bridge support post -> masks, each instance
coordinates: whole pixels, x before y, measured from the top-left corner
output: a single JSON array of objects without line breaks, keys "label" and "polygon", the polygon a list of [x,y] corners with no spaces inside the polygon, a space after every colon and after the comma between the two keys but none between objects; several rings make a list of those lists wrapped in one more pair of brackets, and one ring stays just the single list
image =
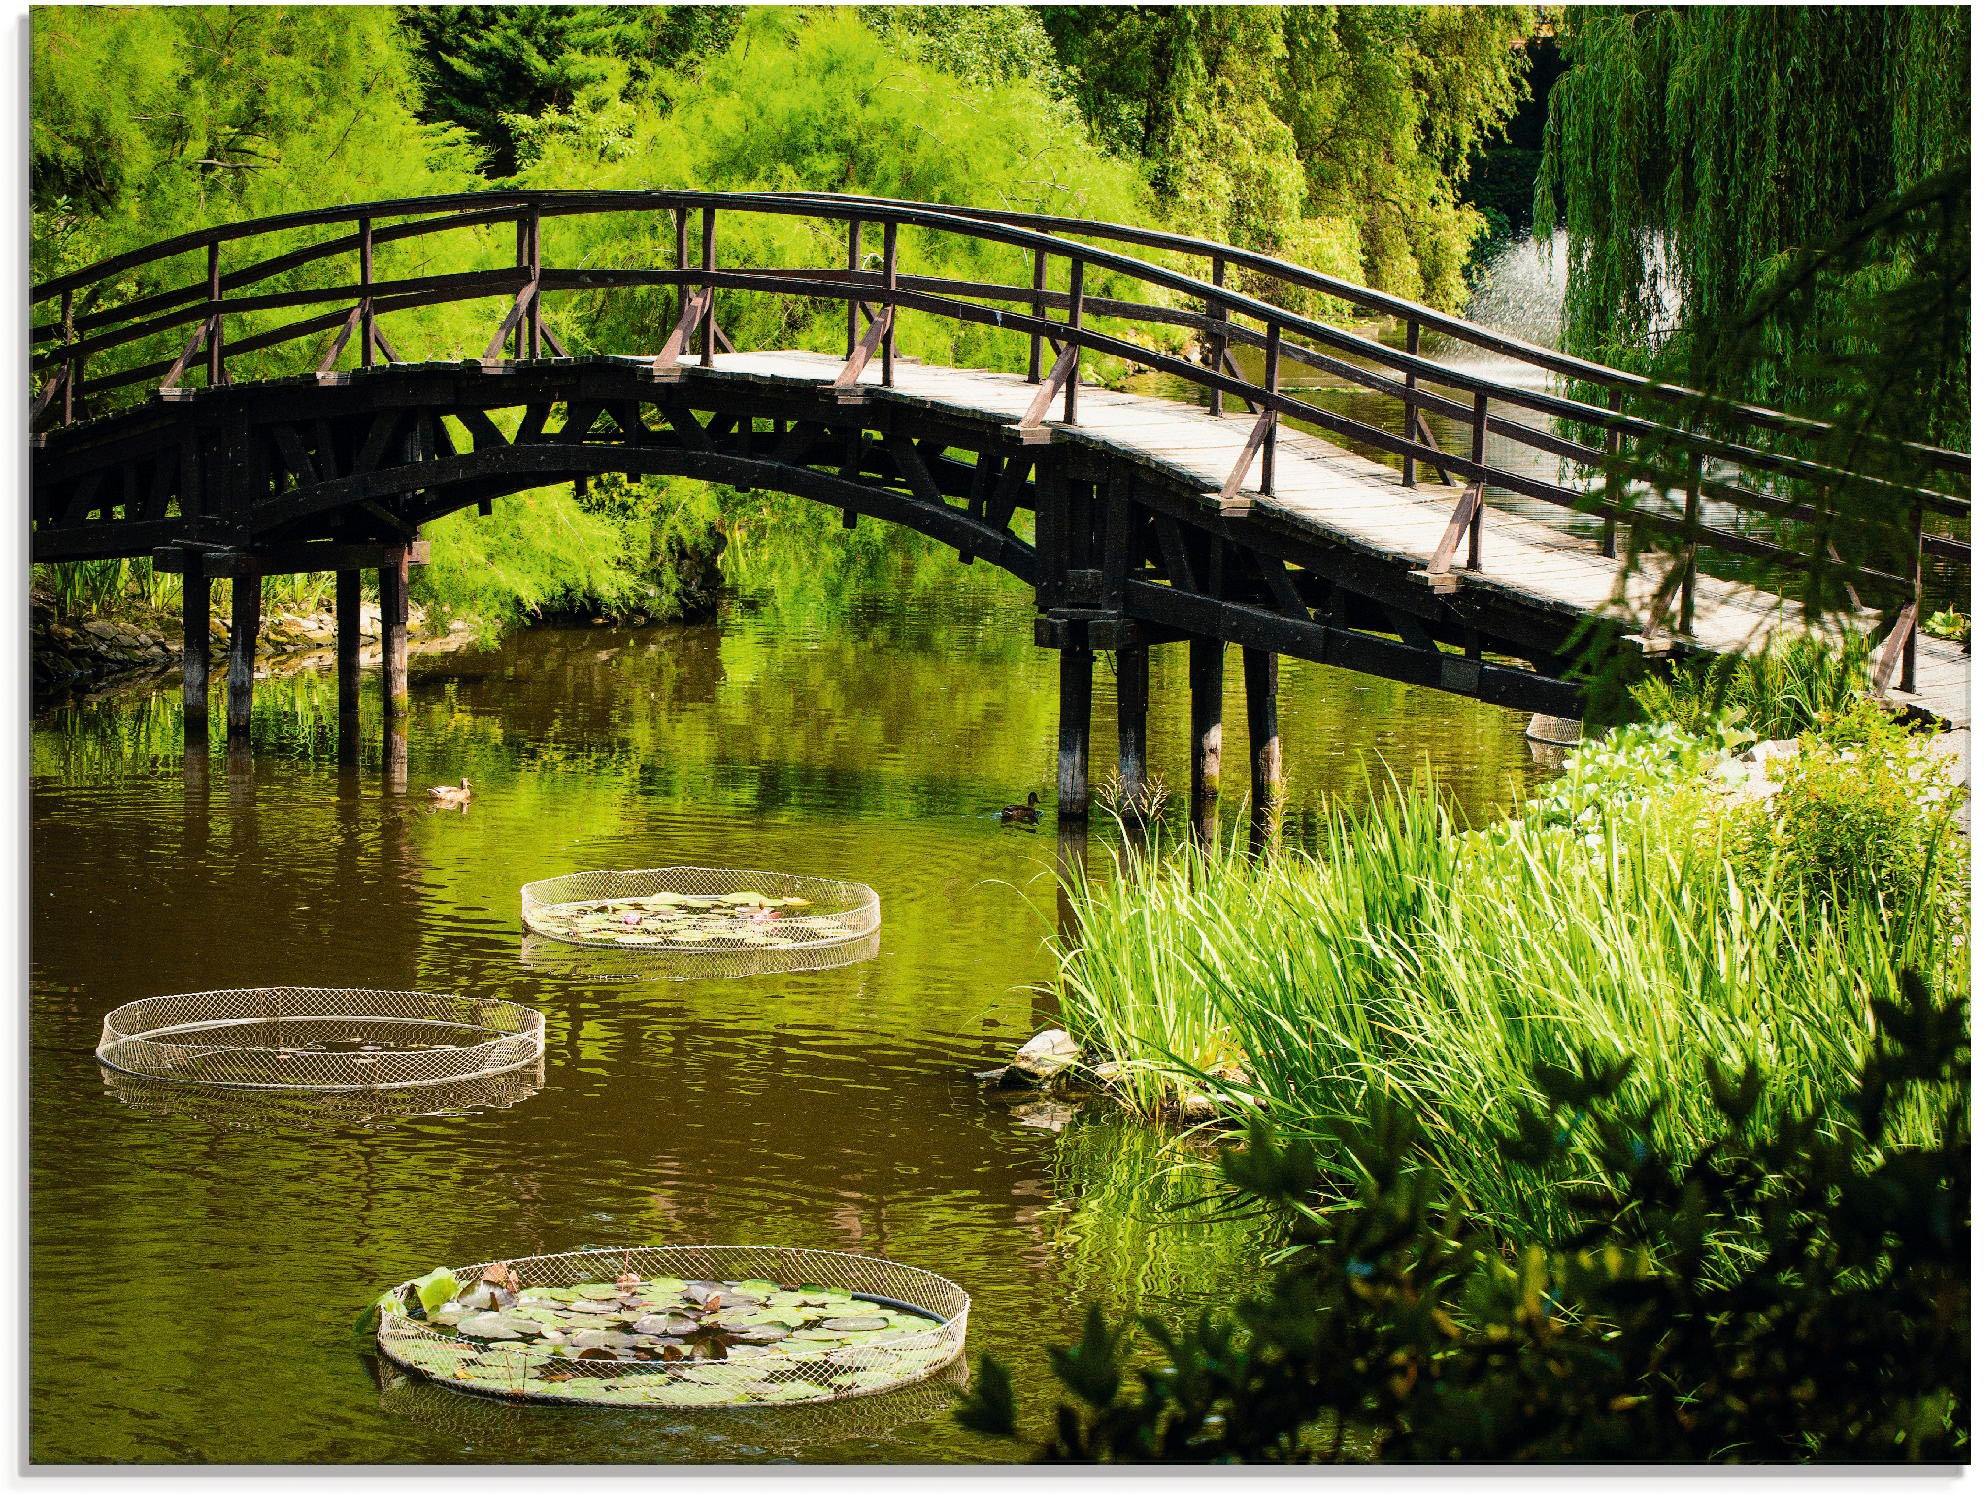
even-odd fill
[{"label": "bridge support post", "polygon": [[1189,677],[1191,708],[1191,790],[1190,813],[1194,833],[1208,845],[1218,838],[1217,807],[1223,724],[1224,644],[1221,640],[1193,637],[1189,643]]},{"label": "bridge support post", "polygon": [[188,553],[182,575],[182,686],[184,747],[189,755],[197,752],[203,759],[209,742],[209,700],[211,608],[211,581],[196,553]]},{"label": "bridge support post", "polygon": [[231,582],[231,617],[227,677],[227,738],[230,754],[247,752],[249,745],[256,652],[261,619],[262,579],[259,571],[243,565]]},{"label": "bridge support post", "polygon": [[1147,722],[1149,691],[1149,645],[1141,643],[1124,646],[1117,651],[1118,773],[1124,819],[1142,819],[1148,809],[1147,758]]},{"label": "bridge support post", "polygon": [[378,571],[381,615],[382,676],[385,735],[385,787],[388,792],[405,792],[407,771],[407,714],[409,698],[407,669],[408,555],[404,544],[390,547]]},{"label": "bridge support post", "polygon": [[1093,652],[1086,648],[1064,648],[1060,650],[1060,711],[1058,753],[1058,815],[1061,820],[1085,820],[1089,812],[1088,758],[1091,723],[1093,672]]},{"label": "bridge support post", "polygon": [[1278,720],[1278,655],[1272,651],[1242,647],[1250,754],[1250,850],[1257,856],[1272,843],[1279,833],[1284,805],[1281,741]]},{"label": "bridge support post", "polygon": [[336,573],[336,629],[338,716],[338,753],[341,766],[355,766],[359,756],[361,614],[361,573],[356,570],[341,570]]}]

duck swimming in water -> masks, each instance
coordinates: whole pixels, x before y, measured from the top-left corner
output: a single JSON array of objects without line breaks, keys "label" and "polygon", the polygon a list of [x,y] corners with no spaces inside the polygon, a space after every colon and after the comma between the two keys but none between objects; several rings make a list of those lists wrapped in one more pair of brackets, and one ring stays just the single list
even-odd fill
[{"label": "duck swimming in water", "polygon": [[472,794],[469,780],[465,777],[460,780],[459,786],[445,785],[429,788],[429,797],[442,804],[463,805],[471,800]]},{"label": "duck swimming in water", "polygon": [[1001,823],[1012,823],[1029,825],[1036,824],[1040,817],[1037,792],[1029,791],[1025,805],[1013,804],[1004,807],[1000,812]]}]

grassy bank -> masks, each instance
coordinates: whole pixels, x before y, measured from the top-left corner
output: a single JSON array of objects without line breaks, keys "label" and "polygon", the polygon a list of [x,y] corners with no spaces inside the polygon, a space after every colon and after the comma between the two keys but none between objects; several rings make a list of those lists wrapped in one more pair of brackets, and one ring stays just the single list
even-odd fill
[{"label": "grassy bank", "polygon": [[[1229,849],[1172,848],[1093,886],[1072,887],[1084,933],[1060,973],[1067,1023],[1089,1048],[1127,1066],[1114,1087],[1128,1105],[1155,1115],[1186,1094],[1208,1094],[1232,1112],[1259,1106],[1285,1134],[1320,1142],[1325,1166],[1347,1182],[1357,1167],[1329,1139],[1374,1087],[1408,1102],[1425,1126],[1428,1159],[1484,1215],[1537,1230],[1559,1223],[1560,1199],[1500,1159],[1493,1141],[1523,1104],[1539,1099],[1537,1065],[1575,1068],[1584,1054],[1634,1063],[1623,1093],[1634,1106],[1660,1106],[1652,1134],[1680,1154],[1722,1125],[1703,1060],[1734,1074],[1757,1066],[1766,1121],[1842,1100],[1867,1043],[1874,1003],[1895,1000],[1902,968],[1921,970],[1944,1001],[1968,996],[1967,847],[1949,824],[1953,803],[1926,742],[1861,706],[1835,715],[1765,771],[1735,761],[1721,741],[1667,724],[1630,726],[1573,754],[1566,775],[1507,823],[1470,831],[1456,825],[1427,786],[1381,793],[1370,813],[1333,812],[1319,850],[1253,861]],[[1925,1142],[1934,1114],[1927,1099],[1907,1112],[1894,1140]]]}]

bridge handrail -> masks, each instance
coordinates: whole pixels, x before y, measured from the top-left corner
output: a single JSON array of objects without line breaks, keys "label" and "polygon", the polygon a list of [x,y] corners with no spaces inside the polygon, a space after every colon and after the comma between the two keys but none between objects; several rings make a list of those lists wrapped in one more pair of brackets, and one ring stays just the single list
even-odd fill
[{"label": "bridge handrail", "polygon": [[[1481,327],[1439,310],[1256,251],[1166,231],[1092,220],[998,209],[946,206],[947,213],[1054,233],[1099,238],[1165,251],[1222,260],[1439,333],[1460,342],[1568,378],[1629,392],[1641,398],[1687,403],[1693,409],[1787,433],[1826,435],[1833,430],[1827,423],[1744,402],[1722,399],[1563,353],[1496,330]],[[1883,439],[1933,465],[1967,473],[1972,454],[1917,442]],[[850,204],[879,202],[894,207],[918,206],[908,200],[864,198],[848,194],[793,191],[774,194],[804,200]]]},{"label": "bridge handrail", "polygon": [[[1505,384],[1388,347],[1219,285],[1023,226],[1032,221],[1183,252],[1222,256],[1312,288],[1465,334],[1474,345],[1589,378],[1603,376],[1622,388],[1702,402],[1707,397],[1491,334],[1420,306],[1255,253],[1178,235],[1082,220],[817,193],[727,193],[649,190],[597,192],[543,190],[455,194],[297,212],[194,231],[46,282],[31,293],[36,302],[137,266],[224,242],[297,227],[459,207],[469,209],[455,217],[422,219],[372,231],[374,244],[510,220],[523,211],[553,215],[715,207],[888,221],[970,233],[970,221],[1008,229],[977,236],[1084,260],[1242,315],[1253,316],[1423,379],[1624,435],[1661,437],[1701,455],[1820,480],[1895,484],[1729,443],[1607,409]],[[36,369],[134,341],[212,313],[196,283],[69,323],[68,327],[129,318],[136,310],[185,305],[186,310],[102,337],[69,344],[31,360]],[[359,247],[355,237],[310,245],[216,278],[222,290]],[[235,312],[349,297],[361,287],[349,286],[221,305]],[[1722,409],[1774,428],[1824,434],[1827,426],[1755,407],[1727,405]],[[1969,455],[1910,443],[1892,443],[1939,467],[1968,476]],[[1918,491],[1931,510],[1964,513],[1968,504],[1932,489]],[[1331,370],[1387,394],[1364,370],[1336,366]],[[31,341],[49,341],[64,329],[58,324],[32,328]],[[971,294],[1010,294],[1018,288],[986,285]]]},{"label": "bridge handrail", "polygon": [[[1221,396],[1236,395],[1258,413],[1264,488],[1270,480],[1275,419],[1294,417],[1403,458],[1409,485],[1419,463],[1475,484],[1487,483],[1605,516],[1608,528],[1619,520],[1688,535],[1693,542],[1788,564],[1796,553],[1705,524],[1697,510],[1676,520],[1533,479],[1487,464],[1481,442],[1492,432],[1582,465],[1687,491],[1692,511],[1703,496],[1802,523],[1820,517],[1812,507],[1721,480],[1703,469],[1707,461],[1830,485],[1852,484],[1886,492],[1921,511],[1967,518],[1968,502],[1938,490],[1905,485],[1624,413],[1622,395],[1701,403],[1703,396],[1491,333],[1422,306],[1256,253],[1161,231],[1061,217],[820,193],[500,191],[343,205],[203,228],[47,281],[30,292],[34,304],[61,296],[62,320],[31,329],[31,343],[57,343],[30,364],[58,370],[41,392],[38,414],[63,382],[65,420],[77,395],[179,374],[209,332],[209,378],[229,357],[347,324],[332,348],[329,367],[361,314],[368,318],[420,305],[516,294],[506,333],[527,310],[534,340],[544,291],[635,284],[746,289],[849,300],[919,311],[1015,329],[1033,337],[1036,381],[1042,339],[1162,369]],[[717,268],[688,264],[685,224],[700,209],[709,235],[717,210],[821,217],[861,224],[932,229],[1033,251],[1033,287],[898,275],[892,250],[887,271]],[[547,217],[644,211],[676,213],[677,268],[556,270],[522,263],[525,229]],[[519,225],[518,266],[371,282],[370,249],[380,243],[506,222]],[[1230,288],[1220,281],[1227,262],[1408,321],[1405,352]],[[1419,326],[1614,392],[1613,408],[1507,384],[1417,356]],[[1317,367],[1404,404],[1407,430],[1400,436],[1289,395],[1277,386],[1281,358]],[[76,318],[74,291],[205,247],[208,278]],[[1083,307],[1101,316],[1187,327],[1217,352],[1210,368],[1081,325]],[[144,365],[89,382],[79,376],[84,359],[192,323],[204,324],[176,362]],[[361,283],[230,298],[226,294],[311,262],[354,251],[361,255]],[[223,275],[219,245],[300,228],[349,222],[357,233],[290,249]],[[355,299],[351,314],[307,317],[222,347],[222,316]],[[1088,266],[1194,302],[1203,311],[1083,295],[1080,272]],[[1490,401],[1513,405],[1607,433],[1605,450],[1487,414]],[[1077,240],[1071,233],[1214,260],[1212,281]],[[1778,412],[1724,404],[1713,414],[1792,436],[1824,435],[1829,427]],[[1685,476],[1619,458],[1624,438],[1654,438],[1687,454],[1693,469]],[[1474,452],[1464,459],[1434,445],[1421,412],[1443,414],[1474,426]],[[1907,443],[1885,443],[1928,467],[1968,479],[1969,455]],[[1225,352],[1234,343],[1269,350],[1264,382],[1244,377]],[[1967,561],[1968,545],[1931,533],[1917,548]],[[1070,290],[1045,289],[1048,258],[1069,260]],[[1030,302],[1032,315],[987,309],[959,297]],[[1911,585],[1911,579],[1862,568],[1864,582]],[[1366,360],[1399,377],[1331,357],[1320,348]],[[1428,385],[1472,396],[1472,408],[1434,393]],[[1065,393],[1070,419],[1079,378]],[[1067,310],[1068,321],[1047,319],[1048,309]]]}]

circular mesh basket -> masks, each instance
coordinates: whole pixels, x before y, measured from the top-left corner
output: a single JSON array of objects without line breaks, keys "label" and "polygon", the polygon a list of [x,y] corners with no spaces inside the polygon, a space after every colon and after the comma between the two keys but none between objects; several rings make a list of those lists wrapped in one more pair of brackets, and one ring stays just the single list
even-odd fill
[{"label": "circular mesh basket", "polygon": [[788,1339],[747,1359],[627,1360],[556,1357],[526,1363],[500,1341],[478,1345],[414,1318],[415,1281],[404,1282],[392,1292],[399,1305],[380,1312],[378,1340],[382,1352],[395,1363],[458,1389],[534,1401],[665,1408],[808,1404],[874,1394],[929,1377],[959,1358],[965,1341],[970,1298],[959,1286],[933,1273],[872,1257],[789,1247],[684,1246],[593,1249],[455,1268],[452,1273],[461,1289],[471,1287],[490,1266],[507,1265],[525,1287],[567,1287],[615,1278],[623,1274],[711,1281],[766,1280],[847,1290],[856,1299],[928,1316],[930,1328],[860,1345],[836,1346]]},{"label": "circular mesh basket", "polygon": [[531,933],[565,945],[631,959],[626,971],[636,978],[701,979],[823,968],[868,958],[862,943],[880,929],[880,898],[870,886],[831,879],[735,869],[674,866],[641,870],[582,872],[526,884],[521,889],[522,921]]},{"label": "circular mesh basket", "polygon": [[449,1084],[509,1072],[542,1059],[546,1029],[541,1013],[501,1000],[401,991],[279,987],[212,991],[141,999],[116,1008],[106,1016],[96,1056],[101,1064],[125,1074],[202,1085],[282,1090],[364,1090]]},{"label": "circular mesh basket", "polygon": [[315,1131],[384,1130],[404,1120],[507,1108],[534,1096],[545,1084],[544,1066],[541,1059],[498,1074],[386,1089],[307,1089],[249,1088],[152,1078],[108,1068],[101,1070],[106,1093],[121,1104],[150,1114],[181,1117],[219,1127],[260,1132],[285,1128]]}]

